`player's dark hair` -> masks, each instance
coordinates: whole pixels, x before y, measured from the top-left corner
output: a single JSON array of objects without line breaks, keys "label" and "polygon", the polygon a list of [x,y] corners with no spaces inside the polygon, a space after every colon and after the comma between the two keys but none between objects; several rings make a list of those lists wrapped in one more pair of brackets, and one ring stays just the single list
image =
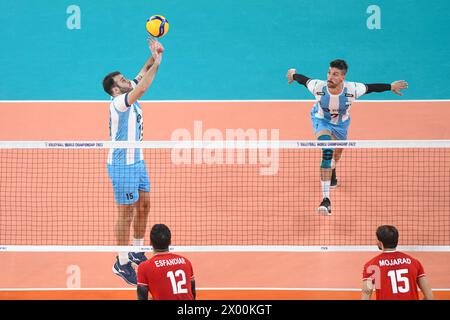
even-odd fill
[{"label": "player's dark hair", "polygon": [[164,224],[155,224],[152,228],[150,234],[150,238],[152,246],[155,251],[167,251],[171,242],[171,232],[169,228]]},{"label": "player's dark hair", "polygon": [[115,82],[113,78],[114,77],[122,73],[118,72],[120,71],[115,71],[106,75],[103,80],[103,85],[104,91],[110,95],[112,94],[111,91],[111,89],[115,86]]},{"label": "player's dark hair", "polygon": [[383,225],[378,227],[376,231],[376,235],[378,240],[383,243],[384,248],[393,249],[397,247],[399,236],[398,230],[394,226],[388,225]]},{"label": "player's dark hair", "polygon": [[336,68],[343,71],[344,73],[345,74],[346,74],[348,69],[348,65],[345,60],[337,59],[330,62],[330,67]]}]

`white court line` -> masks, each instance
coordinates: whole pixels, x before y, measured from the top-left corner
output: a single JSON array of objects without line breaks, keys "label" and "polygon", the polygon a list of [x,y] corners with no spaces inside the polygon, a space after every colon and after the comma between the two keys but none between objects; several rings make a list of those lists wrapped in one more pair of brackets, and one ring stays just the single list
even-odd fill
[{"label": "white court line", "polygon": [[[289,100],[277,99],[271,100],[269,99],[253,100],[248,100],[140,100],[140,102],[147,103],[205,103],[224,102],[228,103],[251,102],[285,102],[289,103],[304,102],[314,102],[317,100],[311,99],[302,99],[294,100],[296,99]],[[112,100],[0,100],[0,104],[3,103],[65,103],[90,103],[95,102],[110,103]],[[379,102],[383,103],[384,102],[400,102],[450,102],[450,99],[438,99],[408,100],[404,100],[357,100],[353,103],[364,102],[372,102],[376,103]]]},{"label": "white court line", "polygon": [[[241,291],[331,291],[329,292],[340,291],[350,292],[353,291],[362,291],[358,288],[285,288],[263,287],[238,287],[234,288],[230,287],[214,287],[210,288],[204,287],[200,287],[195,290],[206,291],[234,291],[232,290]],[[0,292],[3,291],[68,291],[135,291],[137,288],[0,288]],[[450,291],[450,288],[436,288],[431,291]]]}]

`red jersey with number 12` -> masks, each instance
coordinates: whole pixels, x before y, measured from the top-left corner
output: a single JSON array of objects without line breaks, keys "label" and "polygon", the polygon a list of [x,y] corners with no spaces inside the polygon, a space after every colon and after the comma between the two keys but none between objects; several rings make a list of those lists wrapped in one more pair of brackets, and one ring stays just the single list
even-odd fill
[{"label": "red jersey with number 12", "polygon": [[194,277],[192,265],[189,260],[181,256],[168,252],[163,253],[157,253],[150,259],[139,264],[137,275],[137,285],[147,286],[154,300],[193,300],[191,281]]},{"label": "red jersey with number 12", "polygon": [[401,252],[393,251],[385,251],[365,264],[363,272],[363,280],[372,279],[376,292],[376,300],[419,300],[417,283],[419,278],[425,276],[424,270],[420,262],[412,257]]}]

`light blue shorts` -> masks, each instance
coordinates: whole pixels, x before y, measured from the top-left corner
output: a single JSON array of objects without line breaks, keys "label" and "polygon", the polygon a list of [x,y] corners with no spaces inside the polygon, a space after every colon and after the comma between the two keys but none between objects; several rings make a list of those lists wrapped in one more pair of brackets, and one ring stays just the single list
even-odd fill
[{"label": "light blue shorts", "polygon": [[312,111],[311,114],[311,119],[315,135],[319,131],[326,130],[330,131],[338,140],[347,140],[348,133],[348,129],[350,122],[350,118],[346,121],[337,125],[331,123],[324,119],[320,119],[315,117]]},{"label": "light blue shorts", "polygon": [[139,198],[139,191],[150,192],[150,183],[145,163],[143,160],[131,165],[107,165],[108,174],[113,186],[115,199],[118,204],[127,205],[135,203]]}]

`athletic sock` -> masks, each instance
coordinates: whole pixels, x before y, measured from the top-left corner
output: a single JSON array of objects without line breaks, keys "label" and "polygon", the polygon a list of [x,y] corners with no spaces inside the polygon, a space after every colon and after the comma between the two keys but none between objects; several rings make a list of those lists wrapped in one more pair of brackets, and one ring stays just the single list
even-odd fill
[{"label": "athletic sock", "polygon": [[118,254],[119,264],[121,265],[125,265],[129,262],[128,253],[129,252],[119,252]]},{"label": "athletic sock", "polygon": [[329,180],[327,181],[321,181],[321,183],[323,195],[324,198],[329,198],[330,196],[330,185],[331,181]]}]

